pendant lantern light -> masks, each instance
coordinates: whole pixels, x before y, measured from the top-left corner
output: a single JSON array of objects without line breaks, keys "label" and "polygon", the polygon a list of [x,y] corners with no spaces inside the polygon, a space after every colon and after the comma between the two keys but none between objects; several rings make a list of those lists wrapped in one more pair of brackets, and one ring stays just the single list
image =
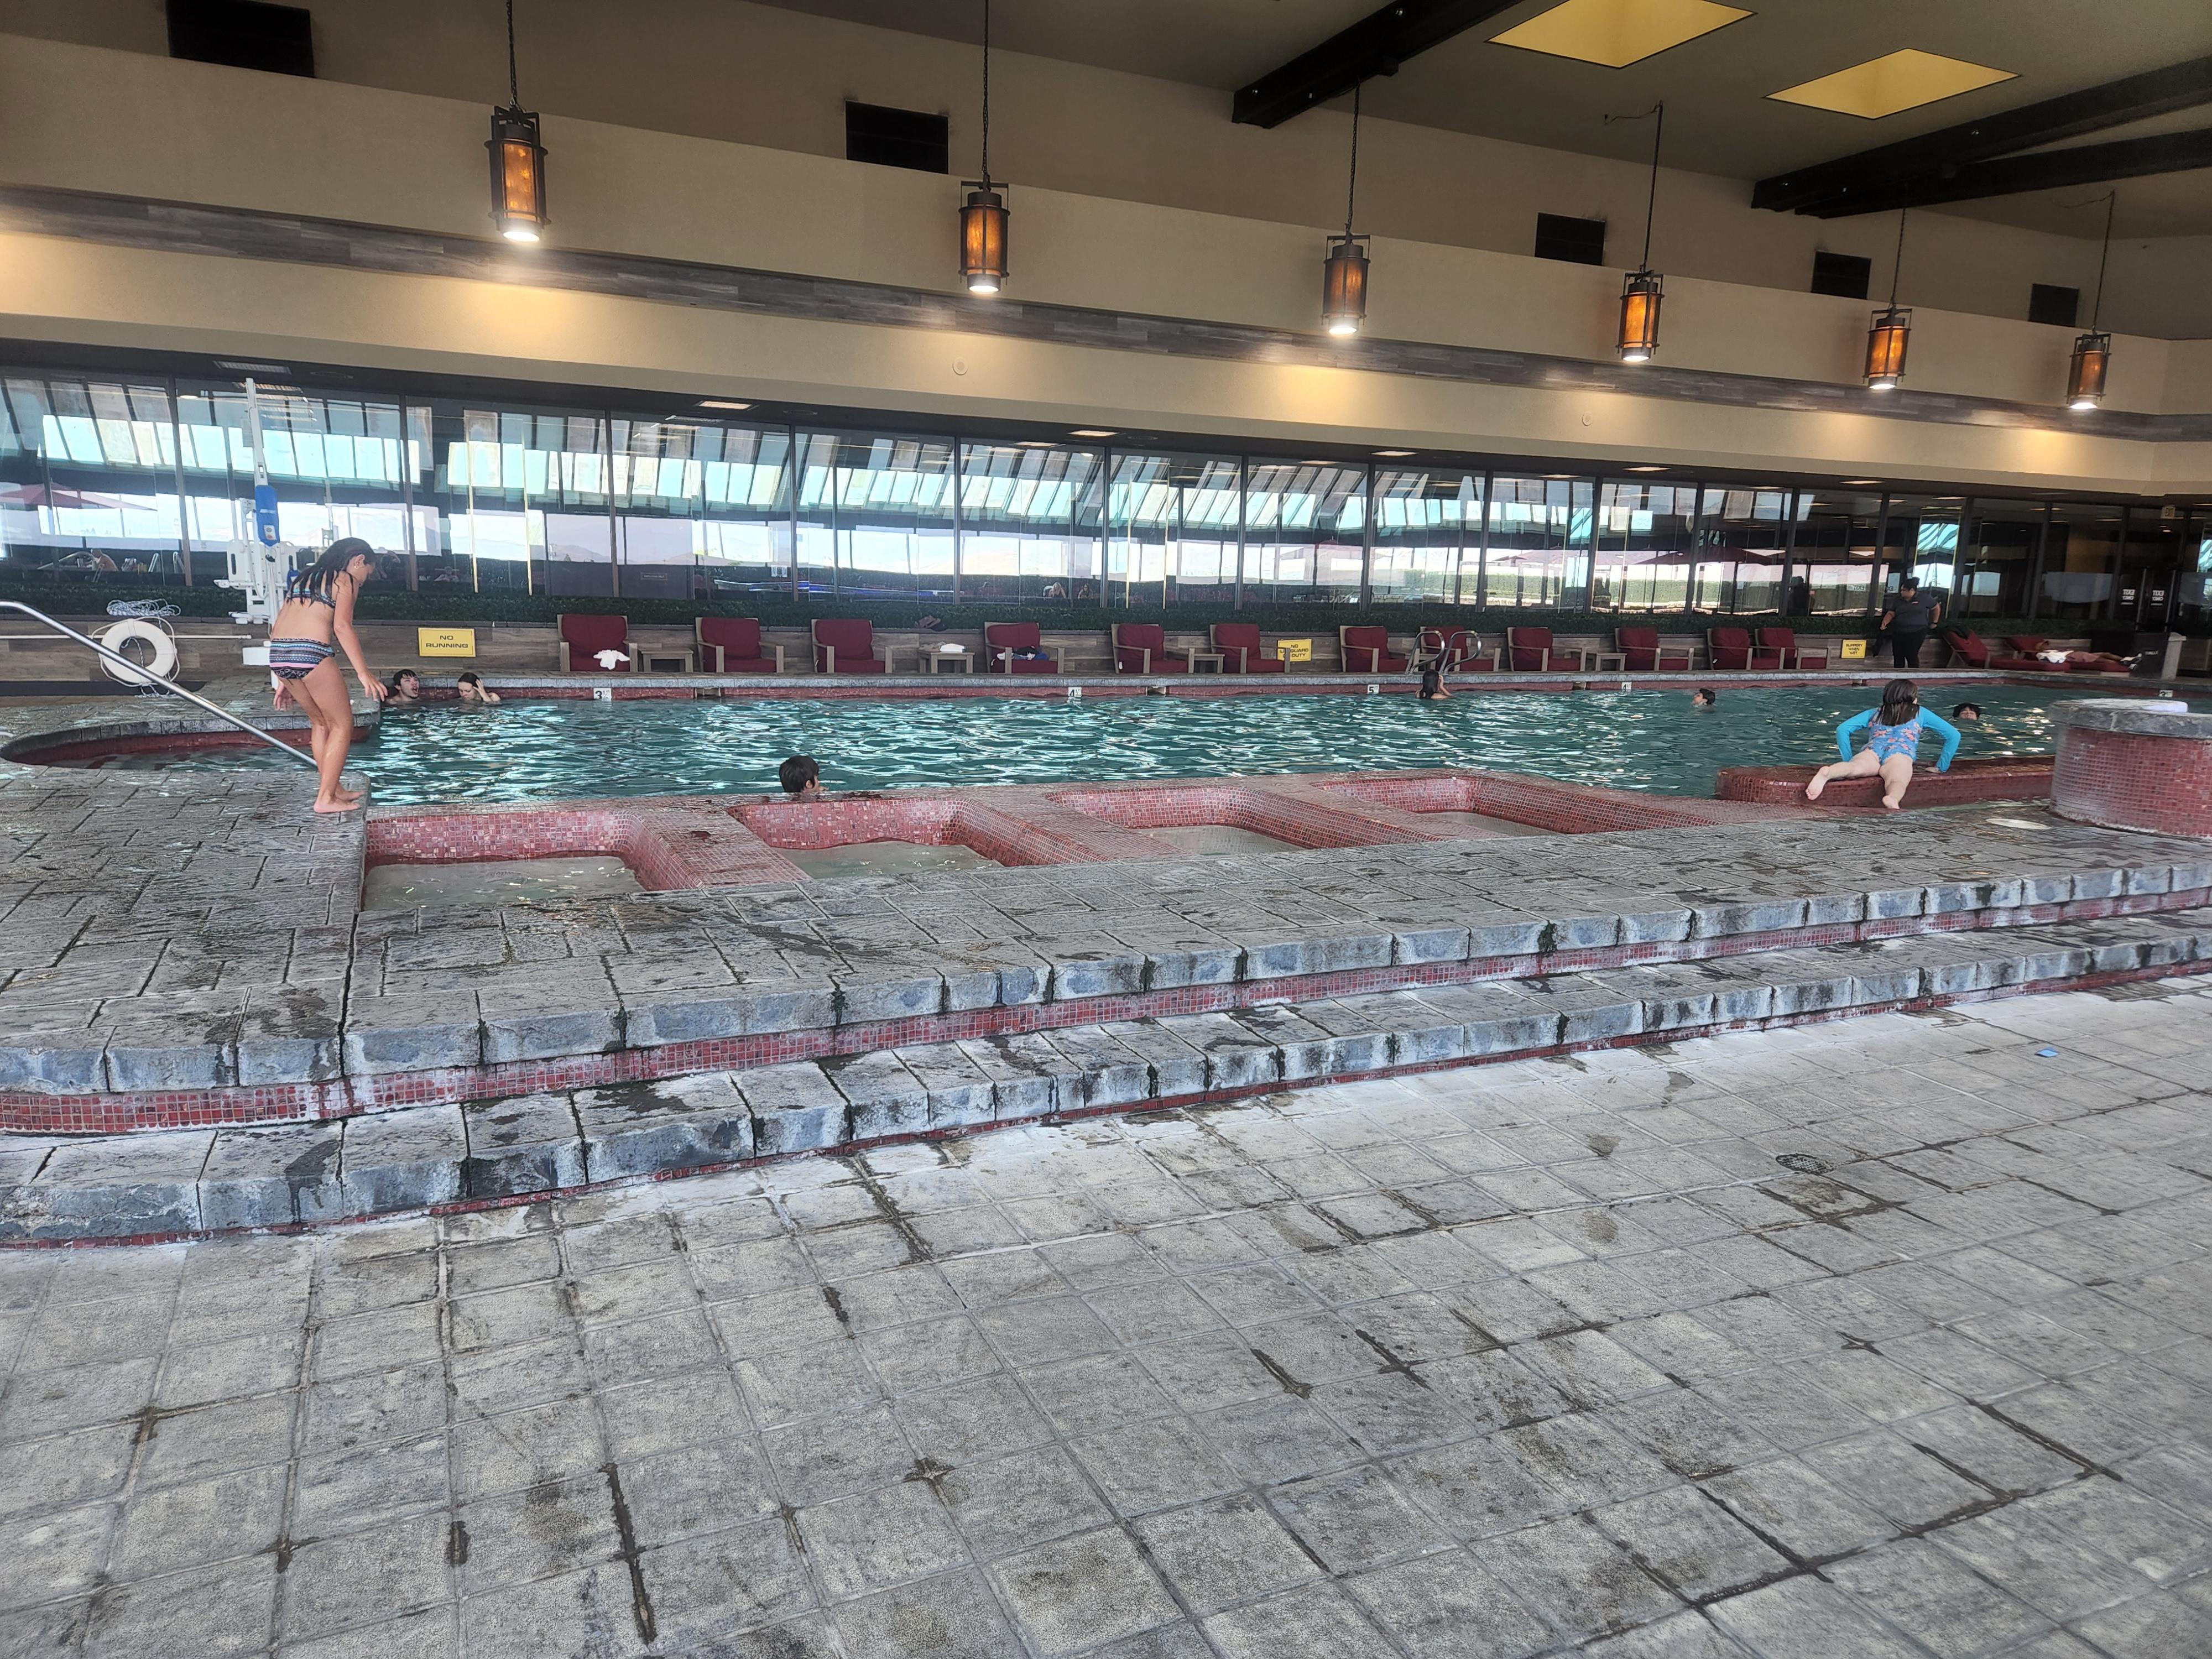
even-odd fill
[{"label": "pendant lantern light", "polygon": [[516,60],[514,0],[507,0],[506,13],[510,72],[510,104],[493,111],[489,142],[492,217],[501,235],[520,245],[539,243],[547,221],[544,171],[538,114],[520,107]]},{"label": "pendant lantern light", "polygon": [[1874,316],[1868,337],[1864,368],[1865,385],[1873,391],[1893,390],[1904,374],[1911,331],[1911,309],[1898,307],[1897,299],[1907,211],[1900,210],[1899,230],[1896,256],[1893,264],[1892,289],[1887,306]]},{"label": "pendant lantern light", "polygon": [[1626,276],[1621,297],[1617,344],[1618,352],[1624,363],[1647,362],[1656,352],[1658,343],[1660,311],[1663,297],[1663,277],[1650,269],[1650,259],[1664,116],[1663,100],[1649,112],[1655,118],[1655,132],[1644,249],[1638,268]]},{"label": "pendant lantern light", "polygon": [[1001,292],[1008,272],[1008,214],[1002,189],[992,181],[988,169],[990,0],[983,0],[981,179],[964,181],[962,187],[969,192],[959,216],[962,253],[961,274],[971,295],[996,295]]},{"label": "pendant lantern light", "polygon": [[2107,197],[2108,210],[2090,330],[2076,337],[2069,362],[2066,400],[2069,410],[2081,411],[2098,408],[2105,396],[2112,343],[2111,334],[2098,329],[2117,196],[2116,190]]},{"label": "pendant lantern light", "polygon": [[1332,336],[1347,337],[1358,334],[1365,321],[1369,275],[1368,238],[1355,233],[1352,228],[1356,199],[1357,146],[1361,89],[1355,85],[1346,227],[1343,235],[1329,238],[1323,276],[1322,319],[1326,331]]}]

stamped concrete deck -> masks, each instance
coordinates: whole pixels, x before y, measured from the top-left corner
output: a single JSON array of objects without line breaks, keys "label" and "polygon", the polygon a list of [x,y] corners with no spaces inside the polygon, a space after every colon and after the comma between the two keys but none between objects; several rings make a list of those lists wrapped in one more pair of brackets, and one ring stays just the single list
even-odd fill
[{"label": "stamped concrete deck", "polygon": [[0,1651],[100,1658],[263,1653],[289,1659],[655,1655],[793,1659],[1412,1659],[1581,1653],[1596,1659],[2172,1659],[2212,1651],[2212,983],[2202,978],[1286,1093],[1249,1103],[1040,1125],[483,1213],[132,1250],[0,1252]]}]

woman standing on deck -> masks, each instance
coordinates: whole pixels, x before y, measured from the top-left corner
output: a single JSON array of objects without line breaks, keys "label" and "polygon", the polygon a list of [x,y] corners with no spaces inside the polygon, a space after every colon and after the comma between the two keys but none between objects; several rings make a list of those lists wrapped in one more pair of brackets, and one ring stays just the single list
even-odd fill
[{"label": "woman standing on deck", "polygon": [[[1879,709],[1866,709],[1838,726],[1837,734],[1841,762],[1820,768],[1805,788],[1807,800],[1818,801],[1827,783],[1834,779],[1879,775],[1882,780],[1884,808],[1897,811],[1912,777],[1918,744],[1924,732],[1932,732],[1942,744],[1936,770],[1947,772],[1960,744],[1961,734],[1948,720],[1921,708],[1913,681],[1894,678],[1885,687]],[[1863,727],[1868,730],[1868,746],[1854,757],[1850,745],[1852,734]]]},{"label": "woman standing on deck", "polygon": [[319,784],[313,811],[341,813],[360,805],[362,795],[339,787],[354,729],[350,701],[335,653],[342,647],[365,691],[380,703],[387,689],[368,671],[352,620],[359,588],[376,574],[379,557],[367,543],[355,537],[333,542],[308,568],[295,573],[287,584],[287,598],[272,623],[269,653],[271,672],[307,717]]}]

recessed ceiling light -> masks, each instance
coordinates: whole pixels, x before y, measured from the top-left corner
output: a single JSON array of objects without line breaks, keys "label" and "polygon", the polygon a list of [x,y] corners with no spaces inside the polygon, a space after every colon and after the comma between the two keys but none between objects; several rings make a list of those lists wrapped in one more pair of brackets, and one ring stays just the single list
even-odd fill
[{"label": "recessed ceiling light", "polygon": [[1869,486],[1879,484],[1884,481],[1878,478],[1852,478],[1841,481],[1846,486]]},{"label": "recessed ceiling light", "polygon": [[216,360],[216,367],[244,374],[286,375],[291,373],[288,366],[225,360]]},{"label": "recessed ceiling light", "polygon": [[1117,435],[1117,431],[1111,429],[1083,428],[1075,430],[1070,434],[1077,438],[1091,439],[1104,439]]},{"label": "recessed ceiling light", "polygon": [[1750,11],[1707,0],[1566,0],[1492,39],[1494,43],[1616,68],[1626,66],[1750,15]]},{"label": "recessed ceiling light", "polygon": [[1017,447],[1055,447],[1054,441],[1042,440],[1024,440],[1017,441]]},{"label": "recessed ceiling light", "polygon": [[1767,95],[1772,99],[1873,120],[2014,78],[2015,73],[1907,48]]},{"label": "recessed ceiling light", "polygon": [[1401,459],[1411,457],[1415,452],[1401,449],[1384,449],[1372,452],[1376,458],[1394,459]]},{"label": "recessed ceiling light", "polygon": [[1651,473],[1662,471],[1668,470],[1664,465],[1646,464],[1628,465],[1625,470],[1631,472],[1644,473]]},{"label": "recessed ceiling light", "polygon": [[701,401],[699,406],[703,409],[730,410],[743,410],[750,409],[752,405],[748,402],[722,399],[706,399]]}]

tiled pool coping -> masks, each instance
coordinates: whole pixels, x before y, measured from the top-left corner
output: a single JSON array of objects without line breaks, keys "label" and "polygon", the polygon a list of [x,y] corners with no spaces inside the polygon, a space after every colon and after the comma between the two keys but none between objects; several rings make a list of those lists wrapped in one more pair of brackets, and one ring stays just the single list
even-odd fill
[{"label": "tiled pool coping", "polygon": [[[1092,1021],[1249,1007],[1287,996],[1340,995],[1976,927],[2044,923],[2204,903],[2212,855],[2204,845],[1987,815],[1921,813],[1881,824],[1723,803],[1630,799],[1680,816],[1675,826],[1511,840],[1434,839],[1372,793],[1470,786],[1419,774],[1202,783],[1306,808],[1401,830],[1363,846],[1240,859],[1084,861],[969,873],[814,883],[787,877],[771,848],[732,834],[726,800],[678,799],[317,820],[303,811],[307,781],[289,775],[103,773],[0,768],[0,811],[19,854],[0,882],[0,1128],[80,1133],[203,1122],[294,1120],[1033,1030]],[[478,910],[357,914],[361,866],[387,825],[416,820],[514,835],[507,853],[571,851],[619,826],[670,890],[637,900]],[[1083,797],[1085,835],[1100,836],[1100,801],[1162,813],[1157,787],[1075,786],[1028,793]],[[1515,777],[1486,783],[1538,794],[1571,787]],[[88,723],[122,727],[110,702]]]}]

